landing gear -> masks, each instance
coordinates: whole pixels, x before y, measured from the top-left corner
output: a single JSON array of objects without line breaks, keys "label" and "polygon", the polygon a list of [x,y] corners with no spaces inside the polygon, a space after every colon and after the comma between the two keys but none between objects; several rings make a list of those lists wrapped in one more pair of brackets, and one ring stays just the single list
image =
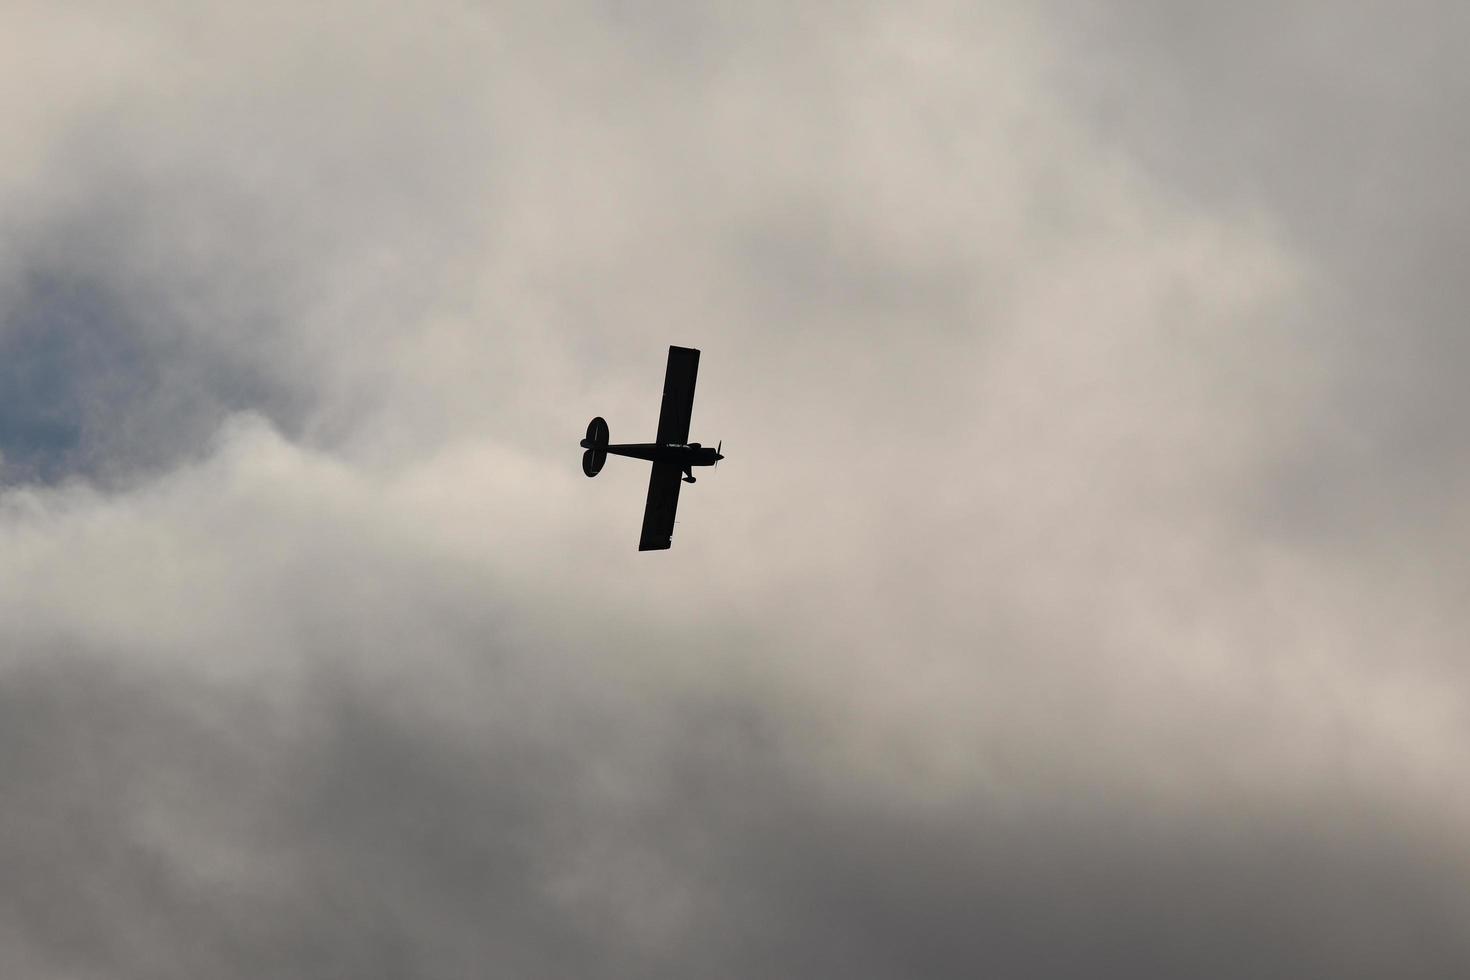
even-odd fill
[{"label": "landing gear", "polygon": [[691,469],[686,469],[682,478],[683,481],[692,484],[696,482],[696,478],[692,474]]}]

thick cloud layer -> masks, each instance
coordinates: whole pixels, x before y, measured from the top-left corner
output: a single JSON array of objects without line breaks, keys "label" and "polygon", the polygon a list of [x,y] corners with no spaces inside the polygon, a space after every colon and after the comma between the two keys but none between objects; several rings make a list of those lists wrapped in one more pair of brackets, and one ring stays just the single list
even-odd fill
[{"label": "thick cloud layer", "polygon": [[[1453,157],[1467,74],[1439,46],[1457,17],[1448,7],[1346,22],[1303,5],[1219,12],[1143,4],[1106,15],[1068,5],[640,4],[203,5],[159,1],[130,6],[13,4],[0,24],[0,215],[12,231],[0,251],[0,857],[0,970],[6,977],[915,976],[1455,976],[1470,964],[1464,561],[1467,539],[1455,256],[1466,199]],[[580,475],[575,442],[594,413],[631,441],[653,431],[665,346],[704,349],[693,437],[726,442],[727,463],[684,493],[672,552],[634,552],[645,470],[615,459],[594,483]]]}]

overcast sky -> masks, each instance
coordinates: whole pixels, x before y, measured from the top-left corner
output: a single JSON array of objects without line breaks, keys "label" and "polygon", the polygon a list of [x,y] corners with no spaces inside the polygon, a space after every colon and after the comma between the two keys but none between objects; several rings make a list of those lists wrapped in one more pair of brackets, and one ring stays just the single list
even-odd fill
[{"label": "overcast sky", "polygon": [[[1470,975],[1470,387],[1469,17],[1462,4],[946,2],[262,2],[6,0],[0,11],[0,901],[0,973],[9,978],[1025,978],[1446,977]],[[724,444],[726,463],[684,491],[672,551],[636,552],[647,465],[615,458],[589,482],[576,445],[590,416],[606,416],[615,442],[652,438],[668,344],[703,349],[691,438]]]}]

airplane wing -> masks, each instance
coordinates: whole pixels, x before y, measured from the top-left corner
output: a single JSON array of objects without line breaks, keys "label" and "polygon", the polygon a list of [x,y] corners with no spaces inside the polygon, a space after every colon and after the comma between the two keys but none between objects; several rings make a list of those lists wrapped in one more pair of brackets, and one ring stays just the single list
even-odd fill
[{"label": "airplane wing", "polygon": [[685,444],[688,439],[700,350],[670,345],[667,364],[662,403],[656,439],[659,444]]},{"label": "airplane wing", "polygon": [[[675,464],[653,463],[639,547],[640,551],[669,549],[671,542],[682,476],[682,469]],[[665,407],[668,402],[666,395]]]}]

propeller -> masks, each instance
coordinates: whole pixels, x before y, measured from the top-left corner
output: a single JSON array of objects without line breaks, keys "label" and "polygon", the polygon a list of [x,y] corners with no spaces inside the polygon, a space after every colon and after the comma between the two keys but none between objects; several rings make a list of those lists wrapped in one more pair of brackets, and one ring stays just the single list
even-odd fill
[{"label": "propeller", "polygon": [[719,462],[722,457],[721,448],[722,450],[722,439],[717,444],[717,451],[716,449],[717,457],[714,468],[717,472]]}]

